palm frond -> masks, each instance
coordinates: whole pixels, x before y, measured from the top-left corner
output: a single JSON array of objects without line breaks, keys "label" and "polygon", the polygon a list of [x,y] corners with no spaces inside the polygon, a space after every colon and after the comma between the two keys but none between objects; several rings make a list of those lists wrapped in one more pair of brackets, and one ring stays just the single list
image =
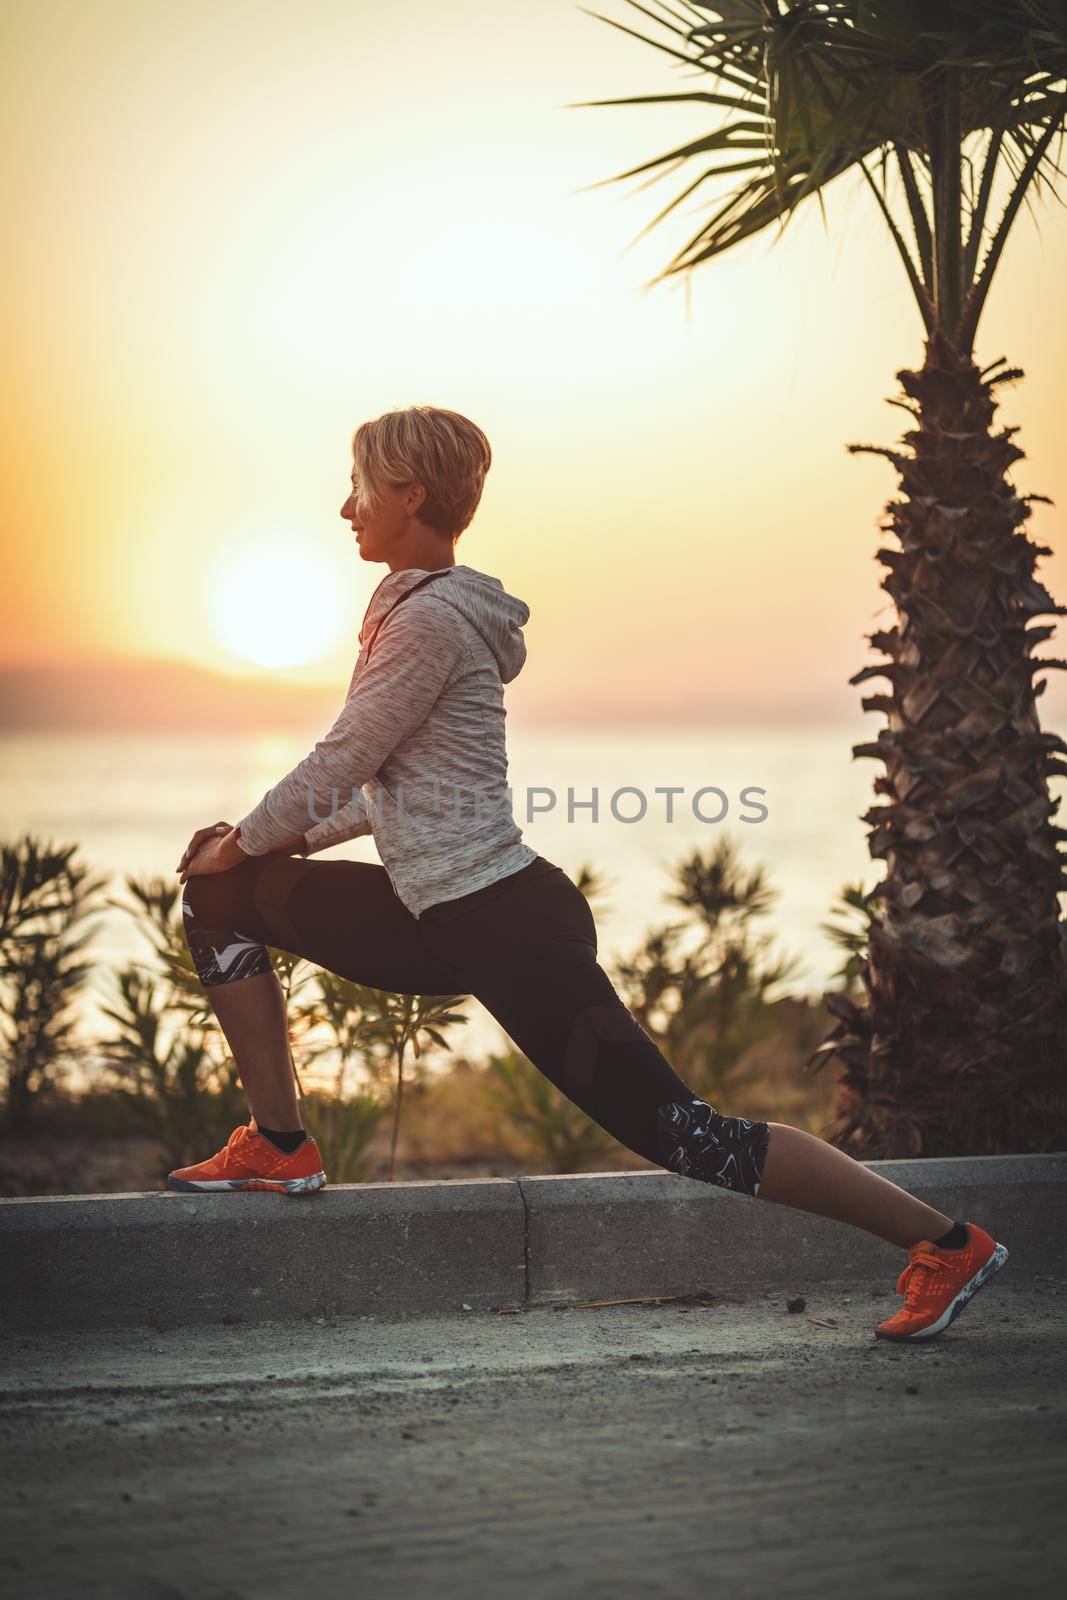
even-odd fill
[{"label": "palm frond", "polygon": [[[705,220],[647,287],[684,273],[776,224],[779,238],[802,203],[815,198],[825,216],[825,191],[843,174],[855,170],[864,178],[890,231],[927,331],[936,326],[968,347],[1009,231],[1024,202],[1062,176],[1050,148],[1067,121],[1067,7],[1062,0],[1009,0],[995,8],[976,0],[818,0],[698,0],[692,27],[678,11],[656,11],[628,0],[640,14],[669,31],[669,44],[593,11],[588,13],[712,80],[714,88],[583,102],[581,106],[701,102],[723,115],[719,127],[589,187],[651,173],[661,176],[695,160],[702,167],[636,236],[641,238],[710,181],[738,179],[728,191],[710,193]],[[987,230],[989,207],[1001,172],[1011,176],[1011,197],[996,229]],[[891,196],[887,179],[890,155],[900,173],[903,197]],[[702,159],[752,151],[740,161]]]}]

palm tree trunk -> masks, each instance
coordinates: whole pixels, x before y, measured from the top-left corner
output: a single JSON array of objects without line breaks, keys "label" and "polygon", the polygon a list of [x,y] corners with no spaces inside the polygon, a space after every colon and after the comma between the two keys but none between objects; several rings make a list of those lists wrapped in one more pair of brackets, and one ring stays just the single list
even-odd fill
[{"label": "palm tree trunk", "polygon": [[889,503],[884,527],[902,546],[877,552],[888,571],[881,584],[897,605],[896,625],[868,636],[889,660],[863,669],[849,681],[885,676],[891,689],[862,699],[863,709],[884,711],[888,720],[875,741],[855,746],[852,753],[886,764],[874,787],[885,801],[867,811],[869,853],[887,869],[876,893],[860,1004],[840,994],[825,997],[839,1024],[816,1055],[843,1063],[833,1142],[857,1157],[874,1158],[1059,1150],[1067,1147],[1067,973],[1057,894],[1067,883],[1048,777],[1067,773],[1065,742],[1040,728],[1034,674],[1067,662],[1033,659],[1032,650],[1054,632],[1052,624],[1028,628],[1031,617],[1065,613],[1033,575],[1036,557],[1051,554],[1021,531],[1035,496],[1018,496],[1004,474],[1024,453],[1012,442],[1013,427],[992,432],[994,384],[1022,374],[1008,370],[987,378],[935,330],[921,370],[898,373],[917,425],[903,440],[911,453],[881,450],[898,468],[902,494]]}]

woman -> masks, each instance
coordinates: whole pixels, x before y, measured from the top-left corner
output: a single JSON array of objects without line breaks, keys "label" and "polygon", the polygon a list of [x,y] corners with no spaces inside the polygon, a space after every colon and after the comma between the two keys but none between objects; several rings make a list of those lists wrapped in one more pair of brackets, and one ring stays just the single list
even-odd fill
[{"label": "woman", "polygon": [[[677,1174],[850,1223],[909,1252],[897,1284],[905,1305],[874,1330],[882,1338],[911,1341],[936,1337],[1007,1258],[1007,1250],[976,1224],[956,1222],[814,1136],[782,1124],[725,1116],[690,1091],[622,1001],[597,961],[597,931],[586,899],[568,876],[525,843],[512,815],[507,779],[503,687],[524,665],[527,607],[488,575],[455,562],[455,544],[477,509],[492,453],[483,431],[455,412],[422,406],[388,412],[354,434],[352,486],[340,513],[353,529],[362,558],[390,568],[369,601],[346,703],[331,731],[237,824],[197,829],[179,865],[186,933],[196,967],[233,1054],[252,1116],[214,1157],[168,1175],[173,1188],[311,1192],[326,1183],[317,1144],[301,1127],[290,1058],[285,1005],[266,947],[283,949],[360,984],[403,994],[470,993],[479,999],[531,1061],[578,1106],[631,1150]],[[319,849],[372,831],[383,865],[305,859]]]}]

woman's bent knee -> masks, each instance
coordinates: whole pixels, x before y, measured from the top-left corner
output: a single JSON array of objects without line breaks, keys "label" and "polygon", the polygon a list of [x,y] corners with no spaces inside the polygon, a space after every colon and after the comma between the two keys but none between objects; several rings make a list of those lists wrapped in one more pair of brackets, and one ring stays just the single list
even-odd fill
[{"label": "woman's bent knee", "polygon": [[223,910],[211,906],[210,897],[194,885],[210,884],[212,880],[207,876],[188,880],[184,888],[181,904],[185,936],[201,985],[211,987],[273,972],[273,967],[268,949],[259,939],[232,926]]}]

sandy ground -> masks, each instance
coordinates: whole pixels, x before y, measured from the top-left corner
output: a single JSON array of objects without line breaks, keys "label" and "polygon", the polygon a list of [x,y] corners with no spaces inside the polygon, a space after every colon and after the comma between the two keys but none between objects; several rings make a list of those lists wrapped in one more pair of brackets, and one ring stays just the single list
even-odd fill
[{"label": "sandy ground", "polygon": [[295,1596],[494,1600],[811,1596],[820,1600],[1062,1595],[1067,1577],[1064,1496],[1067,1443],[1063,1337],[1066,1282],[1049,1278],[1011,1280],[1007,1268],[942,1337],[924,1348],[898,1348],[872,1338],[871,1325],[897,1305],[892,1283],[819,1286],[793,1314],[778,1296],[750,1302],[482,1313],[388,1324],[374,1321],[14,1339],[3,1348],[0,1590],[24,1600],[243,1600]]}]

